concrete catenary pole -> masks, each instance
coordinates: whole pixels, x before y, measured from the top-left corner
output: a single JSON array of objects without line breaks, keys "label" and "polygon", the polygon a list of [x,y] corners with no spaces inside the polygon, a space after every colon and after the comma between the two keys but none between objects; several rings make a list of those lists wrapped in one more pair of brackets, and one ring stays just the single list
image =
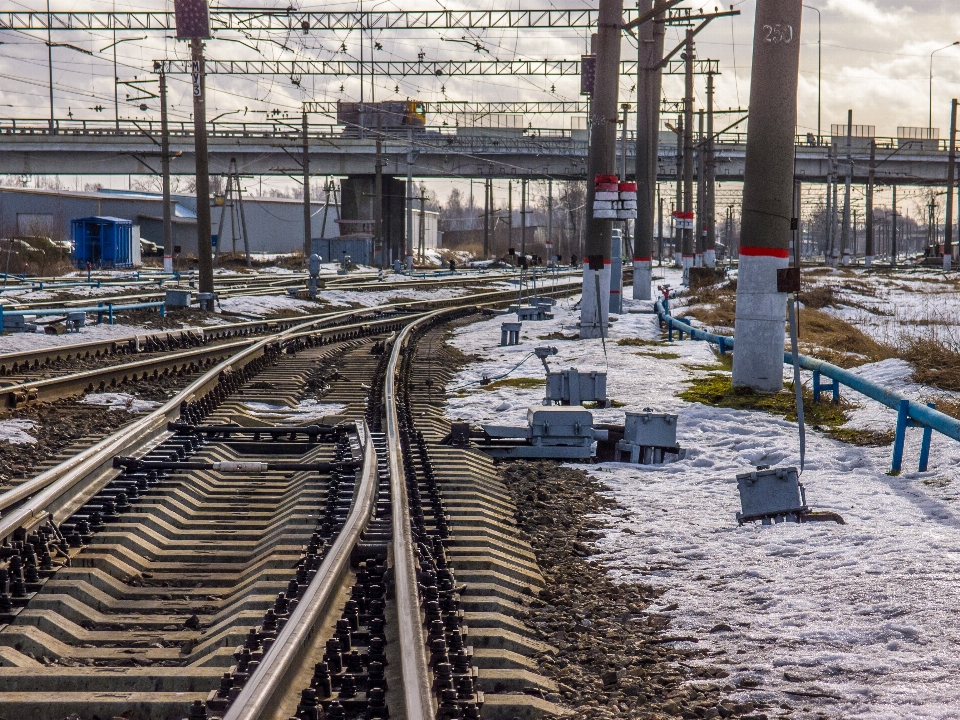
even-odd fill
[{"label": "concrete catenary pole", "polygon": [[951,102],[951,118],[948,154],[946,198],[945,236],[943,259],[943,271],[949,271],[952,265],[953,229],[954,222],[953,217],[956,153],[957,112],[958,100],[954,98]]},{"label": "concrete catenary pole", "polygon": [[827,167],[826,198],[826,204],[824,218],[824,264],[830,266],[833,253],[833,223],[832,219],[833,213],[832,181],[833,173],[833,145],[828,146]]},{"label": "concrete catenary pole", "polygon": [[851,199],[852,173],[853,166],[852,157],[852,109],[849,109],[846,133],[846,157],[845,196],[842,220],[841,238],[843,265],[849,265],[851,261],[850,243]]},{"label": "concrete catenary pole", "polygon": [[[638,193],[638,212],[635,224],[635,234],[633,258],[633,298],[639,300],[650,300],[652,296],[652,262],[657,182],[662,70],[660,66],[664,49],[664,26],[661,13],[654,21],[645,23],[638,28],[637,128],[636,139],[635,171]],[[653,8],[653,0],[641,0],[638,8],[641,13]]]},{"label": "concrete catenary pole", "polygon": [[694,94],[693,75],[694,51],[694,31],[687,28],[684,54],[685,64],[684,124],[683,135],[683,196],[684,227],[682,233],[682,270],[683,284],[689,284],[689,269],[693,264],[695,255],[694,232],[691,221],[693,206],[694,151],[693,142],[693,98]]},{"label": "concrete catenary pole", "polygon": [[521,257],[525,257],[526,224],[527,216],[526,210],[527,200],[527,181],[525,178],[521,180],[521,205],[520,209],[521,229],[520,252]]},{"label": "concrete catenary pole", "polygon": [[871,138],[870,149],[870,161],[868,171],[868,178],[866,192],[865,227],[865,252],[864,263],[867,268],[872,267],[873,260],[875,252],[874,247],[874,196],[875,174],[876,144],[875,140]]},{"label": "concrete catenary pole", "polygon": [[302,112],[302,158],[301,162],[302,168],[303,200],[303,254],[304,262],[308,261],[312,253],[312,233],[311,210],[310,178],[308,120],[307,112]]},{"label": "concrete catenary pole", "polygon": [[547,209],[547,231],[546,246],[548,254],[548,264],[552,266],[555,247],[553,233],[553,217],[554,213],[553,208],[552,177],[548,182]]},{"label": "concrete catenary pole", "polygon": [[890,267],[894,269],[897,265],[898,248],[897,237],[898,222],[897,224],[897,185],[892,185],[892,204],[891,209],[892,213],[891,222],[891,239],[890,246],[891,250],[890,261]]},{"label": "concrete catenary pole", "polygon": [[198,287],[200,309],[210,311],[214,310],[214,293],[209,176],[209,163],[206,127],[204,67],[202,38],[193,37],[191,41],[194,123],[196,170],[196,185],[197,243],[199,279]]},{"label": "concrete catenary pole", "polygon": [[[405,260],[408,267],[412,270],[413,250],[413,238],[414,234],[413,225],[413,215],[414,189],[412,177],[412,167],[414,162],[413,145],[413,132],[412,128],[408,128],[407,137],[408,146],[407,155],[407,170],[405,196],[406,224],[406,237]],[[485,256],[486,258],[487,245],[485,242]]]},{"label": "concrete catenary pole", "polygon": [[375,252],[379,247],[380,259],[380,266],[385,267],[389,266],[390,259],[384,242],[383,229],[383,185],[382,132],[382,116],[378,110],[377,115],[377,133],[375,147],[375,156],[374,195],[373,199],[374,203],[373,212],[374,228],[373,235]]},{"label": "concrete catenary pole", "polygon": [[616,131],[623,0],[600,0],[599,7],[595,88],[591,104],[590,151],[587,168],[585,250],[587,261],[584,265],[582,291],[580,326],[580,337],[585,339],[606,337],[608,324],[608,303],[601,300],[609,295],[610,285],[612,220],[595,218],[592,211],[595,197],[595,177],[599,174],[616,174]]},{"label": "concrete catenary pole", "polygon": [[173,256],[172,215],[170,191],[170,160],[169,137],[167,106],[167,90],[165,72],[159,72],[159,90],[161,110],[161,166],[163,211],[162,215],[163,221],[164,271],[173,272]]},{"label": "concrete catenary pole", "polygon": [[715,179],[716,175],[714,133],[714,73],[708,73],[706,97],[707,109],[707,134],[705,151],[706,155],[705,172],[705,193],[707,234],[704,252],[704,264],[708,267],[716,267],[716,225],[715,220],[716,206],[716,186]]},{"label": "concrete catenary pole", "polygon": [[788,266],[793,203],[794,155],[800,46],[801,0],[757,0],[750,100],[750,118],[745,161],[735,327],[738,345],[734,355],[732,384],[764,392],[777,392],[782,389],[786,294],[778,289],[778,271]]},{"label": "concrete catenary pole", "polygon": [[484,233],[483,240],[483,258],[488,260],[490,249],[489,237],[491,204],[490,199],[490,185],[491,181],[488,177],[484,182],[484,225],[483,229]]},{"label": "concrete catenary pole", "polygon": [[696,158],[696,177],[697,191],[695,257],[694,266],[703,268],[704,262],[704,255],[706,244],[706,194],[705,177],[706,173],[705,142],[705,114],[702,109],[698,111],[698,134]]},{"label": "concrete catenary pole", "polygon": [[683,115],[679,115],[677,123],[676,176],[676,197],[674,211],[674,248],[675,266],[679,268],[683,267],[682,257],[683,233],[679,216],[683,208],[683,183],[684,127]]}]

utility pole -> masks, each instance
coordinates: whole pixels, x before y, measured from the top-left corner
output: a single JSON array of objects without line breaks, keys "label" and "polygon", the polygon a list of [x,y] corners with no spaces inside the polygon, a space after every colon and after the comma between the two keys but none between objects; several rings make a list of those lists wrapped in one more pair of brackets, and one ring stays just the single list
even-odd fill
[{"label": "utility pole", "polygon": [[552,184],[552,177],[548,181],[547,216],[547,235],[546,244],[548,255],[548,263],[552,264],[554,252],[553,227],[553,207]]},{"label": "utility pole", "polygon": [[303,256],[305,264],[312,254],[312,233],[310,179],[309,146],[308,127],[308,116],[306,110],[302,114],[302,179],[303,185]]},{"label": "utility pole", "polygon": [[846,137],[846,154],[845,199],[842,220],[841,238],[843,265],[850,265],[850,230],[851,210],[850,206],[851,200],[852,169],[853,165],[852,158],[852,109],[849,108]]},{"label": "utility pole", "polygon": [[[638,191],[638,212],[634,235],[633,270],[633,299],[650,300],[652,295],[652,259],[655,204],[658,206],[660,248],[659,259],[662,266],[662,200],[657,204],[657,182],[661,86],[662,70],[660,65],[663,55],[665,27],[660,13],[657,18],[638,27],[637,128],[636,136],[635,173]],[[655,0],[641,0],[638,8],[642,13],[653,8]]]},{"label": "utility pole", "polygon": [[513,237],[512,233],[513,225],[513,214],[512,191],[512,180],[508,180],[508,248],[513,248]]},{"label": "utility pole", "polygon": [[525,248],[526,230],[527,180],[528,179],[524,178],[521,181],[521,209],[520,207],[521,226],[520,253],[521,257],[526,257]]},{"label": "utility pole", "polygon": [[425,262],[425,188],[421,185],[420,192],[420,203],[419,226],[419,241],[418,243],[419,259],[421,263]]},{"label": "utility pole", "polygon": [[382,169],[382,117],[378,109],[377,114],[377,130],[375,160],[376,164],[375,173],[374,198],[374,206],[373,210],[375,254],[377,246],[379,247],[381,267],[386,267],[389,262],[383,240],[382,206],[383,202]]},{"label": "utility pole", "polygon": [[704,262],[707,267],[716,267],[716,255],[715,251],[716,243],[715,203],[716,199],[715,176],[716,171],[714,154],[715,150],[714,139],[714,73],[708,73],[706,97],[707,109],[707,126],[705,174],[705,186],[706,222],[707,233],[704,252]]},{"label": "utility pole", "polygon": [[414,161],[413,152],[413,132],[412,128],[408,128],[407,135],[408,144],[407,159],[407,173],[405,194],[406,228],[405,237],[406,235],[405,261],[412,271],[413,243],[413,197],[412,166]]},{"label": "utility pole", "polygon": [[832,188],[833,166],[833,147],[832,142],[828,148],[827,167],[826,200],[826,205],[824,219],[825,225],[824,264],[828,266],[831,265],[833,252],[833,226],[832,217],[833,207]]},{"label": "utility pole", "polygon": [[871,268],[875,252],[874,247],[874,199],[876,143],[872,137],[870,145],[870,161],[868,171],[868,179],[866,191],[865,232],[865,267]]},{"label": "utility pole", "polygon": [[682,253],[683,239],[683,231],[680,227],[679,215],[682,211],[684,194],[683,190],[684,142],[684,121],[682,115],[678,117],[677,128],[676,173],[676,200],[674,210],[674,248],[675,266],[679,268],[683,267]]},{"label": "utility pole", "polygon": [[787,292],[794,285],[787,270],[793,205],[794,162],[800,44],[801,0],[757,0],[750,95],[750,121],[746,148],[735,326],[735,336],[742,339],[734,355],[732,384],[763,392],[780,392],[783,384],[784,329]]},{"label": "utility pole", "polygon": [[697,168],[696,173],[697,195],[695,253],[694,267],[703,267],[703,255],[705,250],[706,236],[705,165],[705,121],[704,112],[701,108],[698,112],[698,137],[696,157]]},{"label": "utility pole", "polygon": [[693,179],[694,171],[693,162],[694,158],[693,135],[693,96],[694,30],[687,28],[684,56],[685,64],[684,125],[683,194],[684,227],[682,233],[682,283],[689,286],[689,269],[693,264],[695,252],[694,239],[694,231],[691,220],[693,209]]},{"label": "utility pole", "polygon": [[[658,193],[658,208],[657,212],[658,234],[658,256],[659,266],[662,267],[663,263],[663,199]],[[652,267],[651,269],[651,277],[652,275]]]},{"label": "utility pole", "polygon": [[212,259],[208,145],[206,133],[204,64],[202,39],[195,36],[191,40],[195,149],[196,167],[197,234],[199,281],[198,301],[201,310],[213,311],[215,302]]},{"label": "utility pole", "polygon": [[943,271],[950,271],[952,263],[952,237],[954,221],[953,217],[956,151],[957,113],[958,101],[954,98],[951,102],[951,118],[948,155],[945,230],[945,237],[943,257]]},{"label": "utility pole", "polygon": [[491,181],[489,178],[484,181],[484,224],[483,229],[484,233],[483,248],[483,258],[488,260],[490,252],[490,233],[491,191]]},{"label": "utility pole", "polygon": [[597,175],[613,175],[616,171],[616,129],[623,0],[600,0],[599,6],[595,88],[591,101],[590,151],[587,174],[585,252],[588,261],[584,263],[580,323],[580,335],[581,339],[602,338],[607,334],[609,304],[603,300],[609,296],[610,287],[612,220],[594,217],[593,208],[595,199]]},{"label": "utility pole", "polygon": [[161,178],[162,184],[164,267],[165,272],[173,272],[173,245],[170,188],[170,164],[169,133],[167,107],[167,91],[165,73],[161,68],[159,75],[159,86],[161,121]]},{"label": "utility pole", "polygon": [[892,185],[892,207],[891,240],[891,250],[890,267],[894,269],[897,265],[898,248],[897,243],[897,209],[896,205],[897,201],[897,185]]},{"label": "utility pole", "polygon": [[53,85],[52,54],[52,36],[51,32],[52,24],[51,19],[50,0],[47,0],[47,36],[49,86],[49,100],[50,110],[49,127],[51,134],[55,134],[54,92]]}]

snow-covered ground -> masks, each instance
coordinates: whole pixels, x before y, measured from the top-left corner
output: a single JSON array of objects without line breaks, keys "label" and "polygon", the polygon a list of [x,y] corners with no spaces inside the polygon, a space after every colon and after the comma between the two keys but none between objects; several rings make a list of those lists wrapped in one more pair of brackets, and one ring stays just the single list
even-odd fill
[{"label": "snow-covered ground", "polygon": [[[675,396],[688,380],[716,362],[708,344],[688,341],[659,346],[617,346],[620,338],[660,339],[654,315],[623,313],[612,325],[608,341],[537,340],[551,333],[575,336],[576,313],[567,299],[557,307],[555,320],[524,324],[519,347],[498,348],[502,316],[459,329],[452,344],[481,358],[455,377],[447,412],[449,418],[522,425],[527,407],[539,403],[544,388],[483,390],[477,382],[504,374],[541,344],[559,348],[551,367],[607,370],[609,395],[627,407],[594,412],[599,421],[619,420],[625,410],[647,407],[678,413],[678,439],[688,454],[680,461],[650,467],[611,463],[581,466],[606,484],[622,508],[604,518],[610,527],[596,546],[614,578],[650,583],[666,591],[653,609],[674,617],[668,635],[698,638],[692,645],[707,654],[697,663],[725,668],[733,685],[753,680],[759,685],[730,693],[735,698],[764,702],[767,717],[816,718],[960,718],[960,582],[960,513],[956,509],[960,445],[935,434],[929,472],[915,473],[921,431],[909,430],[902,476],[889,476],[891,448],[862,448],[831,440],[808,428],[804,482],[810,506],[839,513],[846,523],[738,527],[734,515],[740,509],[735,477],[760,465],[799,466],[797,426],[772,415],[689,404]],[[853,413],[851,427],[893,428],[894,412],[850,393],[863,407]],[[858,371],[904,391],[909,367],[899,360],[863,366]],[[536,357],[528,359],[508,377],[544,377]],[[651,305],[626,299],[624,310]],[[674,271],[667,270],[667,281],[678,287]]]},{"label": "snow-covered ground", "polygon": [[819,286],[830,286],[834,289],[838,307],[828,307],[823,310],[847,321],[862,329],[878,342],[896,345],[900,338],[932,333],[937,337],[960,343],[960,279],[931,268],[915,268],[885,273],[868,272],[861,269],[851,269],[824,271],[816,274],[804,273],[804,291]]},{"label": "snow-covered ground", "polygon": [[36,422],[26,419],[10,419],[0,421],[0,443],[6,442],[14,445],[23,444],[32,444],[36,443],[36,438],[27,432],[35,426]]},{"label": "snow-covered ground", "polygon": [[89,393],[80,401],[84,404],[96,405],[109,407],[112,410],[124,410],[131,413],[138,413],[148,411],[160,405],[157,401],[148,400],[136,397],[127,393]]},{"label": "snow-covered ground", "polygon": [[342,413],[346,409],[346,405],[334,403],[323,403],[310,398],[301,401],[295,406],[291,407],[260,402],[250,402],[245,404],[251,415],[279,425],[299,425]]}]

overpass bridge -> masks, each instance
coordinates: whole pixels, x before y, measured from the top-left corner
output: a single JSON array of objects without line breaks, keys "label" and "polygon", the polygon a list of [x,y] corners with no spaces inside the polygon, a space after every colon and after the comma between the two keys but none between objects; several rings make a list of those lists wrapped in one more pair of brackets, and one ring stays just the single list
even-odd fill
[{"label": "overpass bridge", "polygon": [[[505,129],[436,127],[412,134],[384,132],[382,146],[383,174],[405,178],[409,165],[416,178],[510,178],[583,180],[586,170],[587,140],[585,131],[546,129]],[[0,173],[39,175],[119,175],[160,173],[159,121],[58,121],[51,127],[48,120],[0,120]],[[244,175],[299,176],[303,140],[297,118],[288,124],[282,121],[259,123],[213,122],[208,125],[211,173],[226,172],[233,157]],[[894,138],[876,138],[876,183],[883,185],[943,186],[948,165],[945,143],[927,140],[913,141]],[[309,137],[311,171],[315,176],[351,176],[375,174],[376,139],[332,125],[313,125]],[[821,145],[815,138],[797,136],[795,176],[804,183],[825,183],[829,173],[828,138]],[[746,139],[745,133],[724,133],[715,145],[717,182],[742,181]],[[171,173],[175,175],[191,175],[195,173],[193,123],[170,122]],[[677,143],[671,131],[661,133],[658,176],[665,181],[676,179]],[[866,183],[869,166],[869,150],[862,138],[855,138],[853,182]],[[627,141],[628,175],[633,168],[634,143],[632,132]],[[839,155],[845,155],[845,138],[834,138]],[[846,174],[846,160],[833,161],[842,177]]]}]

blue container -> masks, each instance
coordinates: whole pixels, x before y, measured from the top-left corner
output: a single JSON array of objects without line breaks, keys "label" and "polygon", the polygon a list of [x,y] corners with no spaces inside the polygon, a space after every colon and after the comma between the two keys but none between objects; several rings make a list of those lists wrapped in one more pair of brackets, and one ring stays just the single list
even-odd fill
[{"label": "blue container", "polygon": [[88,261],[94,268],[122,268],[133,267],[134,263],[132,224],[130,220],[120,218],[96,216],[71,220],[71,232],[73,263],[80,268],[86,268]]}]

